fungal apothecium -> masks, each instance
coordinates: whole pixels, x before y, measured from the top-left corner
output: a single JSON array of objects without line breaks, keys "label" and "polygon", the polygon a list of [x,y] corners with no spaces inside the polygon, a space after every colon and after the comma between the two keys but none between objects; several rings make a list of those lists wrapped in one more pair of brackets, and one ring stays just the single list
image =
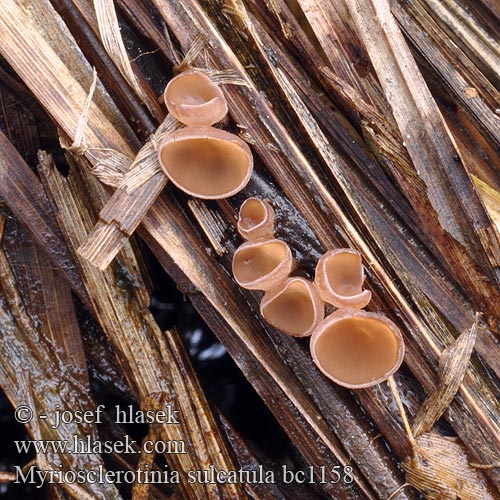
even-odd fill
[{"label": "fungal apothecium", "polygon": [[266,201],[255,198],[248,198],[241,206],[237,226],[237,230],[244,239],[249,240],[254,240],[262,238],[268,239],[272,238],[274,231],[274,220],[275,214],[271,205]]},{"label": "fungal apothecium", "polygon": [[314,284],[303,278],[299,277],[292,277],[275,287],[265,293],[260,305],[260,311],[264,319],[276,328],[289,335],[300,337],[305,337],[310,335],[315,327],[324,317],[324,304],[319,295]]},{"label": "fungal apothecium", "polygon": [[226,116],[228,109],[226,99],[219,86],[201,71],[191,70],[180,74],[172,79],[168,84],[164,93],[164,100],[168,110],[177,120],[189,126],[210,126],[220,121]]},{"label": "fungal apothecium", "polygon": [[293,265],[293,259],[289,246],[283,241],[276,239],[259,239],[261,240],[249,241],[240,246],[234,254],[232,268],[235,279],[240,286],[247,289],[266,291],[285,281],[292,269]]},{"label": "fungal apothecium", "polygon": [[377,384],[385,380],[393,374],[400,366],[404,356],[404,345],[402,336],[397,326],[384,315],[355,309],[339,309],[321,322],[312,334],[310,345],[311,354],[316,365],[328,378],[345,387],[352,388],[366,388]]},{"label": "fungal apothecium", "polygon": [[165,135],[158,146],[158,157],[161,168],[172,183],[191,196],[206,199],[218,199],[230,197],[240,191],[249,181],[253,168],[253,158],[249,147],[238,136],[210,126],[223,119],[227,112],[227,103],[224,95],[216,83],[200,71],[192,70],[174,77],[168,84],[164,94],[166,106],[175,118],[187,126],[179,130]]},{"label": "fungal apothecium", "polygon": [[191,196],[207,199],[215,199],[226,198],[239,192],[249,181],[253,165],[253,159],[250,149],[247,144],[235,135],[222,130],[206,126],[183,128],[165,136],[161,142],[158,149],[160,164],[167,177],[178,187]]},{"label": "fungal apothecium", "polygon": [[[271,325],[287,334],[300,337],[312,335],[311,352],[314,361],[323,373],[338,384],[351,388],[366,387],[377,384],[392,374],[400,366],[404,353],[404,347],[401,335],[396,326],[381,314],[368,313],[358,310],[368,305],[372,292],[362,289],[364,275],[360,254],[352,249],[333,250],[323,255],[318,264],[314,283],[302,278],[290,277],[294,264],[290,248],[284,241],[274,238],[274,211],[267,202],[252,198],[242,205],[237,231],[247,240],[233,255],[233,273],[236,280],[243,288],[266,291],[261,303],[261,314]],[[227,114],[227,102],[218,85],[199,70],[191,70],[176,77],[168,85],[164,95],[166,104],[172,115],[186,126],[176,131],[166,134],[158,142],[158,160],[163,171],[173,184],[191,196],[208,199],[219,199],[234,195],[248,183],[253,169],[253,159],[249,147],[238,136],[211,126]],[[324,319],[324,301],[340,309]]]},{"label": "fungal apothecium", "polygon": [[359,253],[352,249],[335,249],[327,252],[321,257],[317,264],[315,276],[315,281],[322,299],[338,308],[349,308],[362,309],[371,301],[371,291],[361,289],[364,281],[364,271]]},{"label": "fungal apothecium", "polygon": [[[326,252],[317,263],[314,283],[299,277],[287,277],[292,269],[292,256],[288,245],[273,237],[274,223],[274,210],[267,202],[254,198],[250,198],[241,205],[237,228],[239,232],[247,241],[236,250],[233,260],[233,273],[236,280],[243,288],[266,291],[259,306],[263,318],[277,329],[289,335],[300,337],[311,336],[310,350],[313,360],[323,374],[338,384],[351,389],[367,388],[388,379],[401,365],[404,355],[404,342],[399,328],[384,315],[360,310],[368,304],[371,298],[371,291],[363,290],[364,274],[360,253],[352,249],[337,249]],[[324,319],[325,306],[324,301],[339,308]]]}]

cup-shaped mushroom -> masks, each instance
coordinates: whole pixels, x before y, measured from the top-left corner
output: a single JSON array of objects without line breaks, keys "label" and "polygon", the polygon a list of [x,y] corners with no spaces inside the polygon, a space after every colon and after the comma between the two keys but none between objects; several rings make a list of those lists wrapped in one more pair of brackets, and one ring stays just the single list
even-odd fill
[{"label": "cup-shaped mushroom", "polygon": [[303,278],[297,277],[293,277],[288,279],[280,285],[266,292],[262,299],[260,306],[260,312],[265,320],[277,329],[289,335],[299,337],[305,337],[310,335],[316,326],[324,317],[324,302],[321,300],[314,284]]},{"label": "cup-shaped mushroom", "polygon": [[257,198],[249,198],[243,202],[240,208],[239,216],[237,226],[238,231],[242,237],[248,240],[254,240],[262,238],[269,239],[273,237],[274,231],[274,220],[275,214],[273,209],[270,204]]},{"label": "cup-shaped mushroom", "polygon": [[383,314],[373,313],[355,309],[341,309],[331,314],[321,322],[312,334],[310,345],[311,354],[315,363],[326,376],[341,386],[354,389],[371,387],[387,379],[398,369],[402,362],[405,350],[402,336],[398,327]]},{"label": "cup-shaped mushroom", "polygon": [[185,127],[165,136],[160,143],[158,150],[160,165],[167,176],[174,184],[185,192],[195,197],[207,199],[219,199],[232,196],[242,189],[249,181],[253,167],[253,156],[247,144],[235,135],[222,130],[211,127]]},{"label": "cup-shaped mushroom", "polygon": [[232,268],[234,278],[241,287],[253,290],[270,290],[286,280],[293,267],[293,260],[290,248],[285,242],[277,239],[272,239],[268,240],[259,240],[246,242],[237,249],[233,257]]},{"label": "cup-shaped mushroom", "polygon": [[228,112],[227,102],[224,95],[218,85],[211,80],[208,76],[199,71],[188,71],[177,76],[170,81],[165,90],[164,94],[164,98],[168,111],[179,121],[189,126],[207,126],[212,125],[223,119]]},{"label": "cup-shaped mushroom", "polygon": [[360,309],[366,306],[371,299],[371,291],[362,289],[365,276],[360,254],[356,250],[350,249],[336,249],[327,252],[320,258],[316,267],[315,281],[322,299],[338,308],[353,308]]}]

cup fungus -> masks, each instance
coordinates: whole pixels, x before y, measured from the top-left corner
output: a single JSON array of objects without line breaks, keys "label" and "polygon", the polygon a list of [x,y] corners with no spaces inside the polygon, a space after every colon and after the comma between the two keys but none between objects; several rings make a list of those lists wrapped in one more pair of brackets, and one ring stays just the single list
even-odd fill
[{"label": "cup fungus", "polygon": [[209,126],[214,124],[223,119],[228,110],[227,103],[224,95],[218,85],[211,80],[208,76],[199,71],[188,71],[177,76],[170,81],[167,86],[164,93],[164,98],[168,111],[179,121],[189,126]]},{"label": "cup fungus", "polygon": [[247,144],[235,135],[216,128],[199,126],[183,128],[165,136],[158,148],[159,160],[161,166],[169,179],[178,187],[185,192],[195,197],[207,199],[219,199],[229,197],[241,190],[249,181],[253,167],[253,159],[250,149]]},{"label": "cup fungus", "polygon": [[248,198],[241,206],[237,226],[238,231],[242,237],[248,240],[254,240],[262,238],[268,239],[273,237],[274,231],[274,218],[275,214],[273,209],[270,204],[257,198]]},{"label": "cup fungus", "polygon": [[311,354],[315,363],[326,376],[341,386],[354,389],[371,387],[389,378],[401,365],[404,355],[404,344],[402,336],[396,325],[382,314],[372,313],[355,309],[341,309],[331,314],[320,323],[313,333],[310,344]]},{"label": "cup fungus", "polygon": [[286,243],[277,239],[264,240],[259,240],[246,242],[237,249],[234,255],[232,265],[233,274],[235,279],[240,286],[247,289],[267,291],[275,287],[286,279],[292,269],[293,261],[292,255],[290,249]]},{"label": "cup fungus", "polygon": [[335,249],[325,253],[319,260],[316,268],[315,281],[320,295],[323,300],[339,308],[353,308],[360,309],[366,306],[371,299],[371,291],[361,289],[364,281],[364,272],[360,255],[356,250],[350,249]]},{"label": "cup fungus", "polygon": [[279,330],[292,336],[301,337],[309,336],[315,327],[324,317],[324,304],[319,295],[314,284],[303,278],[297,277],[293,277],[288,279],[283,283],[265,293],[260,305],[260,312],[265,320]]}]

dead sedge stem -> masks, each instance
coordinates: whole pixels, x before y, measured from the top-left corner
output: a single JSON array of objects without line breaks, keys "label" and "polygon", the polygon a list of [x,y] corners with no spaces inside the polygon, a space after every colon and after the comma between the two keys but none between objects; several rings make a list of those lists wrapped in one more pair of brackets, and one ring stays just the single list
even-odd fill
[{"label": "dead sedge stem", "polygon": [[16,480],[16,474],[11,472],[8,472],[0,471],[0,483],[5,483],[12,482]]},{"label": "dead sedge stem", "polygon": [[[149,107],[151,104],[134,71],[131,64],[122,38],[117,16],[113,1],[107,0],[94,0],[93,2],[100,34],[103,45],[110,57],[117,66],[124,77],[140,99]],[[154,115],[154,110],[150,110]]]},{"label": "dead sedge stem", "polygon": [[417,448],[414,436],[411,427],[407,418],[406,412],[400,398],[399,392],[397,387],[393,376],[388,377],[388,384],[392,393],[394,397],[402,420],[404,428],[412,449],[414,453]]},{"label": "dead sedge stem", "polygon": [[424,402],[415,417],[412,428],[414,435],[418,436],[431,430],[435,423],[448,408],[455,396],[461,385],[469,365],[469,361],[476,341],[478,327],[479,313],[476,313],[475,319],[472,327],[457,338],[454,343],[444,349],[440,356],[438,368],[438,385],[435,391],[432,392]]},{"label": "dead sedge stem", "polygon": [[198,68],[201,71],[208,76],[211,80],[220,85],[230,84],[231,85],[237,85],[241,86],[250,87],[250,85],[245,79],[241,78],[235,70],[230,68],[222,70],[214,70]]},{"label": "dead sedge stem", "polygon": [[17,285],[17,281],[10,265],[6,254],[1,244],[5,227],[6,218],[4,214],[0,214],[0,283],[2,288],[11,313],[14,319],[21,329],[30,333],[31,338],[35,338],[39,335],[34,328],[25,309],[25,306]]},{"label": "dead sedge stem", "polygon": [[[122,182],[118,187],[125,190],[129,194],[131,194],[151,178],[161,171],[157,155],[157,151],[159,143],[164,135],[173,132],[182,125],[169,113],[165,119],[140,150],[130,166],[129,171],[125,174]],[[112,198],[106,206],[111,203]]]},{"label": "dead sedge stem", "polygon": [[93,70],[93,78],[92,83],[81,114],[78,120],[73,143],[70,147],[66,148],[71,152],[78,154],[84,154],[87,148],[84,139],[84,133],[87,126],[88,119],[88,115],[94,94],[96,88],[97,80],[97,73],[95,67]]},{"label": "dead sedge stem", "polygon": [[500,468],[500,462],[491,464],[481,464],[469,462],[469,464],[470,466],[478,469],[482,469],[486,470],[494,468]]},{"label": "dead sedge stem", "polygon": [[[132,488],[132,498],[135,500],[148,500],[150,491],[151,483],[147,482],[142,483],[138,482],[135,482]],[[139,462],[137,466],[137,470],[150,470],[154,463],[156,452],[148,453],[141,453]],[[155,424],[150,424],[150,428],[148,433],[143,440],[143,444],[149,441],[155,445],[157,440],[157,434],[155,431]],[[141,451],[144,450],[144,446],[141,446]]]},{"label": "dead sedge stem", "polygon": [[174,73],[178,74],[190,69],[194,61],[198,56],[202,55],[202,51],[204,51],[206,46],[207,41],[206,37],[201,34],[199,34],[193,41],[190,48],[179,65],[174,68]]},{"label": "dead sedge stem", "polygon": [[400,493],[406,488],[409,486],[412,486],[408,483],[404,483],[392,493],[390,495],[386,500],[393,500]]}]

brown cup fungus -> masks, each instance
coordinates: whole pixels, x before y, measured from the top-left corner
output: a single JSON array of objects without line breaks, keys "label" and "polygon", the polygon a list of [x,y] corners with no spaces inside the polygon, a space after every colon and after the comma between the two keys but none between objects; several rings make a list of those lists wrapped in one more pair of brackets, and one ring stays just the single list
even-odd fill
[{"label": "brown cup fungus", "polygon": [[183,128],[165,136],[159,146],[158,151],[160,164],[167,177],[178,187],[185,192],[195,197],[206,199],[219,199],[232,196],[242,189],[249,181],[253,167],[253,157],[247,144],[235,135],[216,128],[199,126]]},{"label": "brown cup fungus", "polygon": [[199,71],[188,71],[177,76],[170,81],[165,90],[164,95],[165,102],[168,110],[177,120],[189,126],[209,126],[214,124],[223,119],[227,113],[228,109],[226,99],[218,85],[211,80],[208,76]]},{"label": "brown cup fungus", "polygon": [[273,326],[284,333],[292,336],[301,337],[309,336],[318,323],[324,316],[324,303],[320,298],[315,286],[304,278],[296,277],[288,279],[282,284],[265,293],[260,305],[260,311],[264,319]]},{"label": "brown cup fungus", "polygon": [[315,282],[318,288],[319,293],[322,299],[338,308],[351,308],[360,309],[366,306],[371,299],[371,291],[362,289],[364,278],[364,272],[360,254],[356,250],[350,249],[336,249],[326,252],[320,259],[316,267]]},{"label": "brown cup fungus", "polygon": [[262,238],[268,239],[273,237],[274,231],[274,218],[275,214],[273,209],[270,204],[257,198],[248,198],[241,206],[237,226],[239,234],[246,240],[254,240]]},{"label": "brown cup fungus", "polygon": [[240,246],[236,251],[233,258],[232,267],[234,278],[241,287],[253,290],[262,290],[266,291],[272,289],[285,280],[292,269],[293,263],[293,259],[290,249],[286,243],[280,240],[274,239],[262,240],[250,241]]},{"label": "brown cup fungus", "polygon": [[315,363],[326,376],[341,386],[353,389],[366,388],[377,384],[389,378],[401,365],[404,355],[404,344],[402,336],[396,325],[385,316],[381,314],[371,313],[355,309],[341,309],[330,315],[320,323],[312,335],[310,345],[311,354]]}]

